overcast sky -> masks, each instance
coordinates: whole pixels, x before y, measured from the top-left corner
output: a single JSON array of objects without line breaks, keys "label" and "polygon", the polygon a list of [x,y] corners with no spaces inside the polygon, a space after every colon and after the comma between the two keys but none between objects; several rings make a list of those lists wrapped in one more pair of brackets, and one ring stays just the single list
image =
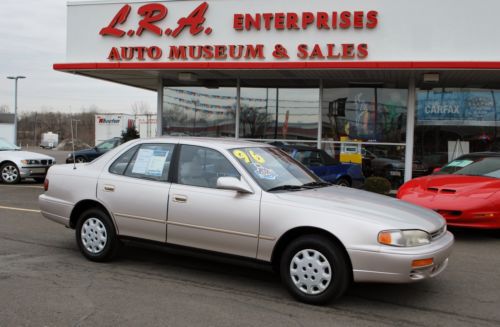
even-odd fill
[{"label": "overcast sky", "polygon": [[23,75],[28,78],[19,81],[18,90],[18,108],[21,112],[49,110],[76,112],[92,106],[97,106],[100,112],[131,112],[131,106],[135,103],[145,102],[152,111],[156,111],[156,93],[135,88],[75,75],[54,71],[52,64],[65,62],[66,50],[66,0],[0,0],[0,105],[8,105],[13,113],[14,105],[14,81],[5,77],[13,75]]}]

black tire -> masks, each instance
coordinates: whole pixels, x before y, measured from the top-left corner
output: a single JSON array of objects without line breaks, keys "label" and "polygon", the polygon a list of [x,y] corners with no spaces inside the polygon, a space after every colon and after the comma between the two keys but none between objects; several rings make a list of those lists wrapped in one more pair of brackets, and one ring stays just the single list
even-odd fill
[{"label": "black tire", "polygon": [[35,178],[34,177],[35,182],[40,183],[44,183],[45,179],[44,177],[41,178],[39,177]]},{"label": "black tire", "polygon": [[[111,261],[116,255],[120,247],[120,243],[117,237],[115,228],[110,218],[105,212],[98,208],[93,208],[85,211],[81,214],[78,220],[75,231],[76,235],[76,239],[79,249],[86,258],[92,261],[101,262]],[[88,235],[82,239],[82,233]],[[98,239],[98,237],[103,237],[103,239]],[[90,247],[93,251],[89,250]],[[102,233],[104,229],[104,234]]]},{"label": "black tire", "polygon": [[3,183],[10,184],[16,184],[20,182],[21,180],[20,172],[18,168],[14,163],[10,162],[5,162],[0,168],[0,179]]},{"label": "black tire", "polygon": [[351,182],[346,178],[343,177],[339,179],[336,183],[336,185],[348,187],[351,187]]},{"label": "black tire", "polygon": [[[344,252],[338,245],[322,235],[304,235],[292,241],[285,249],[281,257],[280,264],[280,273],[282,281],[285,285],[293,297],[302,302],[317,305],[324,304],[335,300],[341,297],[346,291],[350,284],[351,280],[348,261]],[[320,273],[316,268],[323,269],[326,274],[328,267],[319,268],[304,261],[307,267],[299,267],[294,263],[298,273],[292,277],[292,260],[302,253],[310,254],[320,253],[326,261],[326,265],[330,266],[330,281],[325,285],[325,279],[321,278]],[[296,286],[296,282],[300,284],[299,276],[297,276],[299,271],[301,276],[312,283],[321,284],[317,286],[305,287],[311,289],[308,291],[303,289],[301,285]],[[323,290],[318,289],[320,285],[326,288]],[[303,256],[303,261],[309,258]],[[320,292],[316,294],[310,294],[314,292]],[[321,264],[325,264],[324,260]]]},{"label": "black tire", "polygon": [[81,156],[77,156],[75,159],[75,162],[78,163],[85,163],[87,162],[86,158]]}]

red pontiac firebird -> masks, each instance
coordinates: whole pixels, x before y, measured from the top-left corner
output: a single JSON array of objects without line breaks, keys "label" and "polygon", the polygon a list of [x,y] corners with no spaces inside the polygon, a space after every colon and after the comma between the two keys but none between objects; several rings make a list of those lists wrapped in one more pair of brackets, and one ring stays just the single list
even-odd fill
[{"label": "red pontiac firebird", "polygon": [[500,153],[484,152],[464,155],[452,161],[437,171],[432,175],[414,179],[404,184],[399,190],[397,195],[399,199],[437,211],[446,219],[449,226],[488,229],[500,229]]}]

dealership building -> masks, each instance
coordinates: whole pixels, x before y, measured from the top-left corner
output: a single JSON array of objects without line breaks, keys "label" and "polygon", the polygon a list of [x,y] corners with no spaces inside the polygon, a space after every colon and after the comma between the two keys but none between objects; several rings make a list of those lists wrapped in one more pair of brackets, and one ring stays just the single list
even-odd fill
[{"label": "dealership building", "polygon": [[157,92],[157,134],[226,137],[260,141],[308,144],[336,155],[341,151],[352,151],[364,157],[378,158],[399,169],[402,178],[409,179],[417,171],[430,170],[463,153],[500,149],[500,25],[498,21],[500,2],[496,0],[467,1],[463,0],[360,0],[340,1],[322,0],[298,1],[272,0],[150,1],[109,1],[74,1],[68,4],[66,62],[53,65],[56,70],[114,82]]}]

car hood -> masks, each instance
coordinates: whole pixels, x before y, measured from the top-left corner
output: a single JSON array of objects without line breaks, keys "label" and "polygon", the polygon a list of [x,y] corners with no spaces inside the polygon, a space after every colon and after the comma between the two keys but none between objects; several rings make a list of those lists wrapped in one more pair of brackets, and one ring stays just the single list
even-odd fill
[{"label": "car hood", "polygon": [[288,202],[292,206],[306,206],[311,209],[331,212],[332,217],[341,216],[359,220],[367,223],[380,225],[383,229],[420,229],[431,233],[437,231],[445,224],[445,220],[438,214],[434,211],[389,197],[365,191],[345,187],[335,186],[327,187],[295,192],[290,192],[276,193],[276,196],[282,201]]},{"label": "car hood", "polygon": [[488,177],[480,176],[454,175],[433,175],[420,178],[414,181],[419,183],[417,185],[427,191],[437,192],[450,194],[463,195],[477,192],[478,190],[485,191],[496,191],[500,190],[500,179]]},{"label": "car hood", "polygon": [[47,160],[54,160],[54,158],[49,156],[33,152],[25,151],[0,151],[0,157],[4,158],[8,158],[11,160],[28,160],[32,159]]}]

